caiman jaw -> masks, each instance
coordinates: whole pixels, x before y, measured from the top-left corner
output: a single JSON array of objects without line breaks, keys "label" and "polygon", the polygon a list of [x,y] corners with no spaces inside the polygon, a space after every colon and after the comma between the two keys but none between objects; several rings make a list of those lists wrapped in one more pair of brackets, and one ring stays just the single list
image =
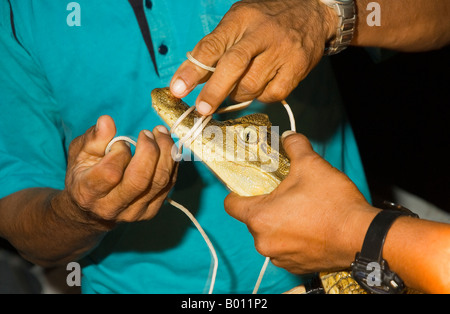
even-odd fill
[{"label": "caiman jaw", "polygon": [[[267,158],[259,160],[262,155],[257,158],[250,158],[238,159],[235,154],[238,149],[244,149],[247,156],[255,156],[256,152],[255,147],[249,144],[243,146],[238,144],[235,138],[242,136],[242,132],[236,131],[236,127],[245,128],[252,126],[270,129],[271,125],[266,115],[254,114],[223,122],[212,119],[206,126],[201,136],[191,143],[190,148],[195,155],[206,164],[217,177],[232,191],[245,196],[265,194],[269,193],[278,186],[287,173],[278,169],[268,171],[264,169],[264,163],[267,163]],[[171,128],[178,119],[189,107],[180,99],[173,96],[168,88],[156,89],[152,91],[152,104],[157,113]],[[202,116],[195,111],[187,116],[173,131],[181,139],[193,126],[196,119]],[[288,168],[288,159],[276,150],[276,154],[270,158],[277,158],[276,163]],[[258,146],[268,145],[267,138],[258,137],[259,141]],[[232,140],[228,140],[231,134]]]}]

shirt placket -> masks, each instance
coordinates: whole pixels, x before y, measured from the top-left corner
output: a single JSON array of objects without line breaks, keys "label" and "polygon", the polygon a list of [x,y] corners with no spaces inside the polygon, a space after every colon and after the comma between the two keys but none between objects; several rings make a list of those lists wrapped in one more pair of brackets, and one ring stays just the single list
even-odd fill
[{"label": "shirt placket", "polygon": [[156,67],[158,70],[159,75],[162,80],[166,79],[174,74],[179,65],[179,48],[174,35],[171,29],[176,21],[170,20],[169,7],[171,1],[144,0],[144,8],[147,19],[148,26],[151,34],[152,43],[155,55]]}]

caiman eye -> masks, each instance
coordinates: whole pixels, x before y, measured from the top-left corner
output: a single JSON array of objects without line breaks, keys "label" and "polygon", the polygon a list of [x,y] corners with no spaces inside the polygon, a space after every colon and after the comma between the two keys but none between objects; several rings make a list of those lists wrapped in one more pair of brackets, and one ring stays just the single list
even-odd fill
[{"label": "caiman eye", "polygon": [[256,143],[258,139],[258,135],[256,130],[254,127],[250,126],[251,127],[247,127],[241,130],[239,134],[240,137],[245,143],[252,144]]}]

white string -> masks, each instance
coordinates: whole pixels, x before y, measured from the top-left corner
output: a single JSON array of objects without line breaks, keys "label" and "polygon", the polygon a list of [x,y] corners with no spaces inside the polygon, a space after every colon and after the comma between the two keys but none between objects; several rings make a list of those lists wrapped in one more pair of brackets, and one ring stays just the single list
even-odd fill
[{"label": "white string", "polygon": [[136,146],[136,141],[135,141],[129,137],[125,136],[119,136],[114,138],[110,141],[107,146],[104,153],[105,155],[109,153],[113,144],[119,141],[124,141],[129,143],[135,146]]},{"label": "white string", "polygon": [[[233,112],[231,111],[241,110],[248,107],[253,101],[248,101],[242,103],[226,107],[219,110],[216,112],[218,113]],[[258,290],[267,267],[271,257],[266,257],[255,285],[252,293],[256,294]],[[292,131],[296,132],[296,127],[295,118],[292,111],[290,107],[285,100],[281,101],[288,114],[291,128]],[[189,60],[198,66],[211,72],[215,72],[215,68],[204,65],[193,57],[189,51],[187,54]],[[195,106],[194,106],[189,109],[182,115],[177,120],[171,128],[171,132],[173,133],[174,129],[194,110]],[[205,126],[206,126],[207,122],[194,125],[192,129],[198,130],[202,131]],[[185,142],[189,137],[187,135],[180,140],[180,145],[178,154],[180,155],[182,147]],[[196,139],[194,138],[189,142],[191,143]],[[208,118],[212,118],[211,114]]]},{"label": "white string", "polygon": [[[198,136],[200,134],[207,124],[212,118],[212,116],[203,116],[199,119],[198,119],[191,129],[180,139],[178,149],[177,155],[175,157],[176,160],[180,160],[182,155],[182,151],[183,145],[189,146]],[[192,106],[181,115],[175,122],[172,126],[170,130],[171,134],[173,134],[176,128],[195,108],[195,106]]]},{"label": "white string", "polygon": [[[189,210],[180,204],[167,197],[166,199],[169,203],[183,212],[193,223],[201,234],[209,249],[213,258],[214,263],[209,290],[209,294],[212,294],[215,284],[218,267],[218,258],[214,246],[201,226]],[[189,146],[198,136],[203,130],[212,118],[212,114],[208,116],[202,116],[186,134],[179,141],[178,153],[176,158],[180,158],[182,154],[182,149],[184,145]],[[256,295],[270,260],[270,257],[266,257],[255,285],[252,293]],[[245,109],[253,102],[251,101],[241,103],[223,108],[217,111],[217,113],[222,113]],[[105,155],[109,153],[113,144],[118,141],[125,141],[135,146],[136,146],[136,141],[126,136],[117,136],[107,146],[105,150]],[[175,122],[172,126],[170,131],[172,135],[175,130],[188,115],[195,110],[195,106],[192,106],[183,113]],[[281,102],[285,108],[288,114],[292,131],[296,132],[295,119],[291,109],[284,99]],[[207,66],[192,57],[191,53],[187,52],[187,57],[190,61],[202,68],[209,71],[214,72],[215,68]]]},{"label": "white string", "polygon": [[292,131],[296,132],[296,127],[295,118],[293,113],[290,107],[285,100],[282,100],[281,102],[285,108],[288,114],[290,122],[291,130]]},{"label": "white string", "polygon": [[187,52],[186,57],[187,55],[188,60],[200,67],[206,70],[211,72],[215,72],[215,69],[216,68],[205,65],[197,60],[193,57],[192,58],[191,52]]},{"label": "white string", "polygon": [[[205,232],[201,226],[192,214],[185,207],[180,204],[169,198],[165,199],[173,206],[181,210],[192,222],[198,230],[202,236],[208,247],[214,260],[214,264],[209,291],[209,294],[212,294],[215,284],[218,266],[218,260],[216,252],[210,240]],[[119,141],[125,141],[132,144],[136,147],[136,142],[132,139],[126,136],[119,136],[110,141],[105,150],[105,155],[109,153],[113,144]]]},{"label": "white string", "polygon": [[257,281],[254,287],[252,294],[256,294],[258,290],[263,277],[268,265],[269,261],[270,261],[270,257],[266,257],[263,265],[260,271],[260,273]]},{"label": "white string", "polygon": [[207,235],[201,226],[189,210],[180,204],[176,202],[169,198],[165,199],[173,206],[179,209],[189,217],[189,218],[197,228],[207,244],[209,248],[214,261],[214,266],[210,284],[209,294],[212,294],[214,287],[217,273],[218,265],[218,258],[215,249]]}]

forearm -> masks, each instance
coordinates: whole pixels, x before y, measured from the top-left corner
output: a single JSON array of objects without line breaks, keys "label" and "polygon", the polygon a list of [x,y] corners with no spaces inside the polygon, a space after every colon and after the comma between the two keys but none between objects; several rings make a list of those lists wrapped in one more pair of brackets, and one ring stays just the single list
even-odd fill
[{"label": "forearm", "polygon": [[[395,220],[388,233],[383,248],[383,258],[387,261],[390,268],[400,276],[407,287],[428,293],[450,293],[450,269],[448,263],[450,259],[450,225],[408,217],[401,217]],[[338,243],[334,246],[337,250],[345,248],[334,256],[343,257],[342,267],[349,264],[354,260],[355,254],[361,250],[363,241],[369,225],[373,219],[377,209],[372,207],[373,211],[369,210],[358,210],[354,215],[350,225],[346,225],[345,235],[339,238],[345,239],[346,243]]]},{"label": "forearm", "polygon": [[372,10],[367,10],[367,4],[374,1],[369,0],[355,0],[357,8],[357,21],[356,32],[352,44],[356,46],[373,47],[378,47],[403,51],[423,51],[441,48],[450,43],[450,2],[443,0],[403,0],[399,1],[387,0],[377,0],[376,3],[380,4],[381,14],[380,26],[369,26],[367,19]]},{"label": "forearm", "polygon": [[387,235],[383,253],[384,257],[388,262],[391,268],[398,273],[400,277],[404,280],[406,285],[417,290],[429,293],[450,293],[450,269],[449,265],[450,257],[450,225],[406,217],[402,217],[395,221]]},{"label": "forearm", "polygon": [[0,200],[0,211],[2,218],[0,222],[0,236],[10,241],[23,257],[32,262],[45,267],[77,260],[96,245],[102,238],[107,228],[94,219],[90,220],[88,216],[74,206],[62,191],[44,188],[32,188],[17,192]]}]

